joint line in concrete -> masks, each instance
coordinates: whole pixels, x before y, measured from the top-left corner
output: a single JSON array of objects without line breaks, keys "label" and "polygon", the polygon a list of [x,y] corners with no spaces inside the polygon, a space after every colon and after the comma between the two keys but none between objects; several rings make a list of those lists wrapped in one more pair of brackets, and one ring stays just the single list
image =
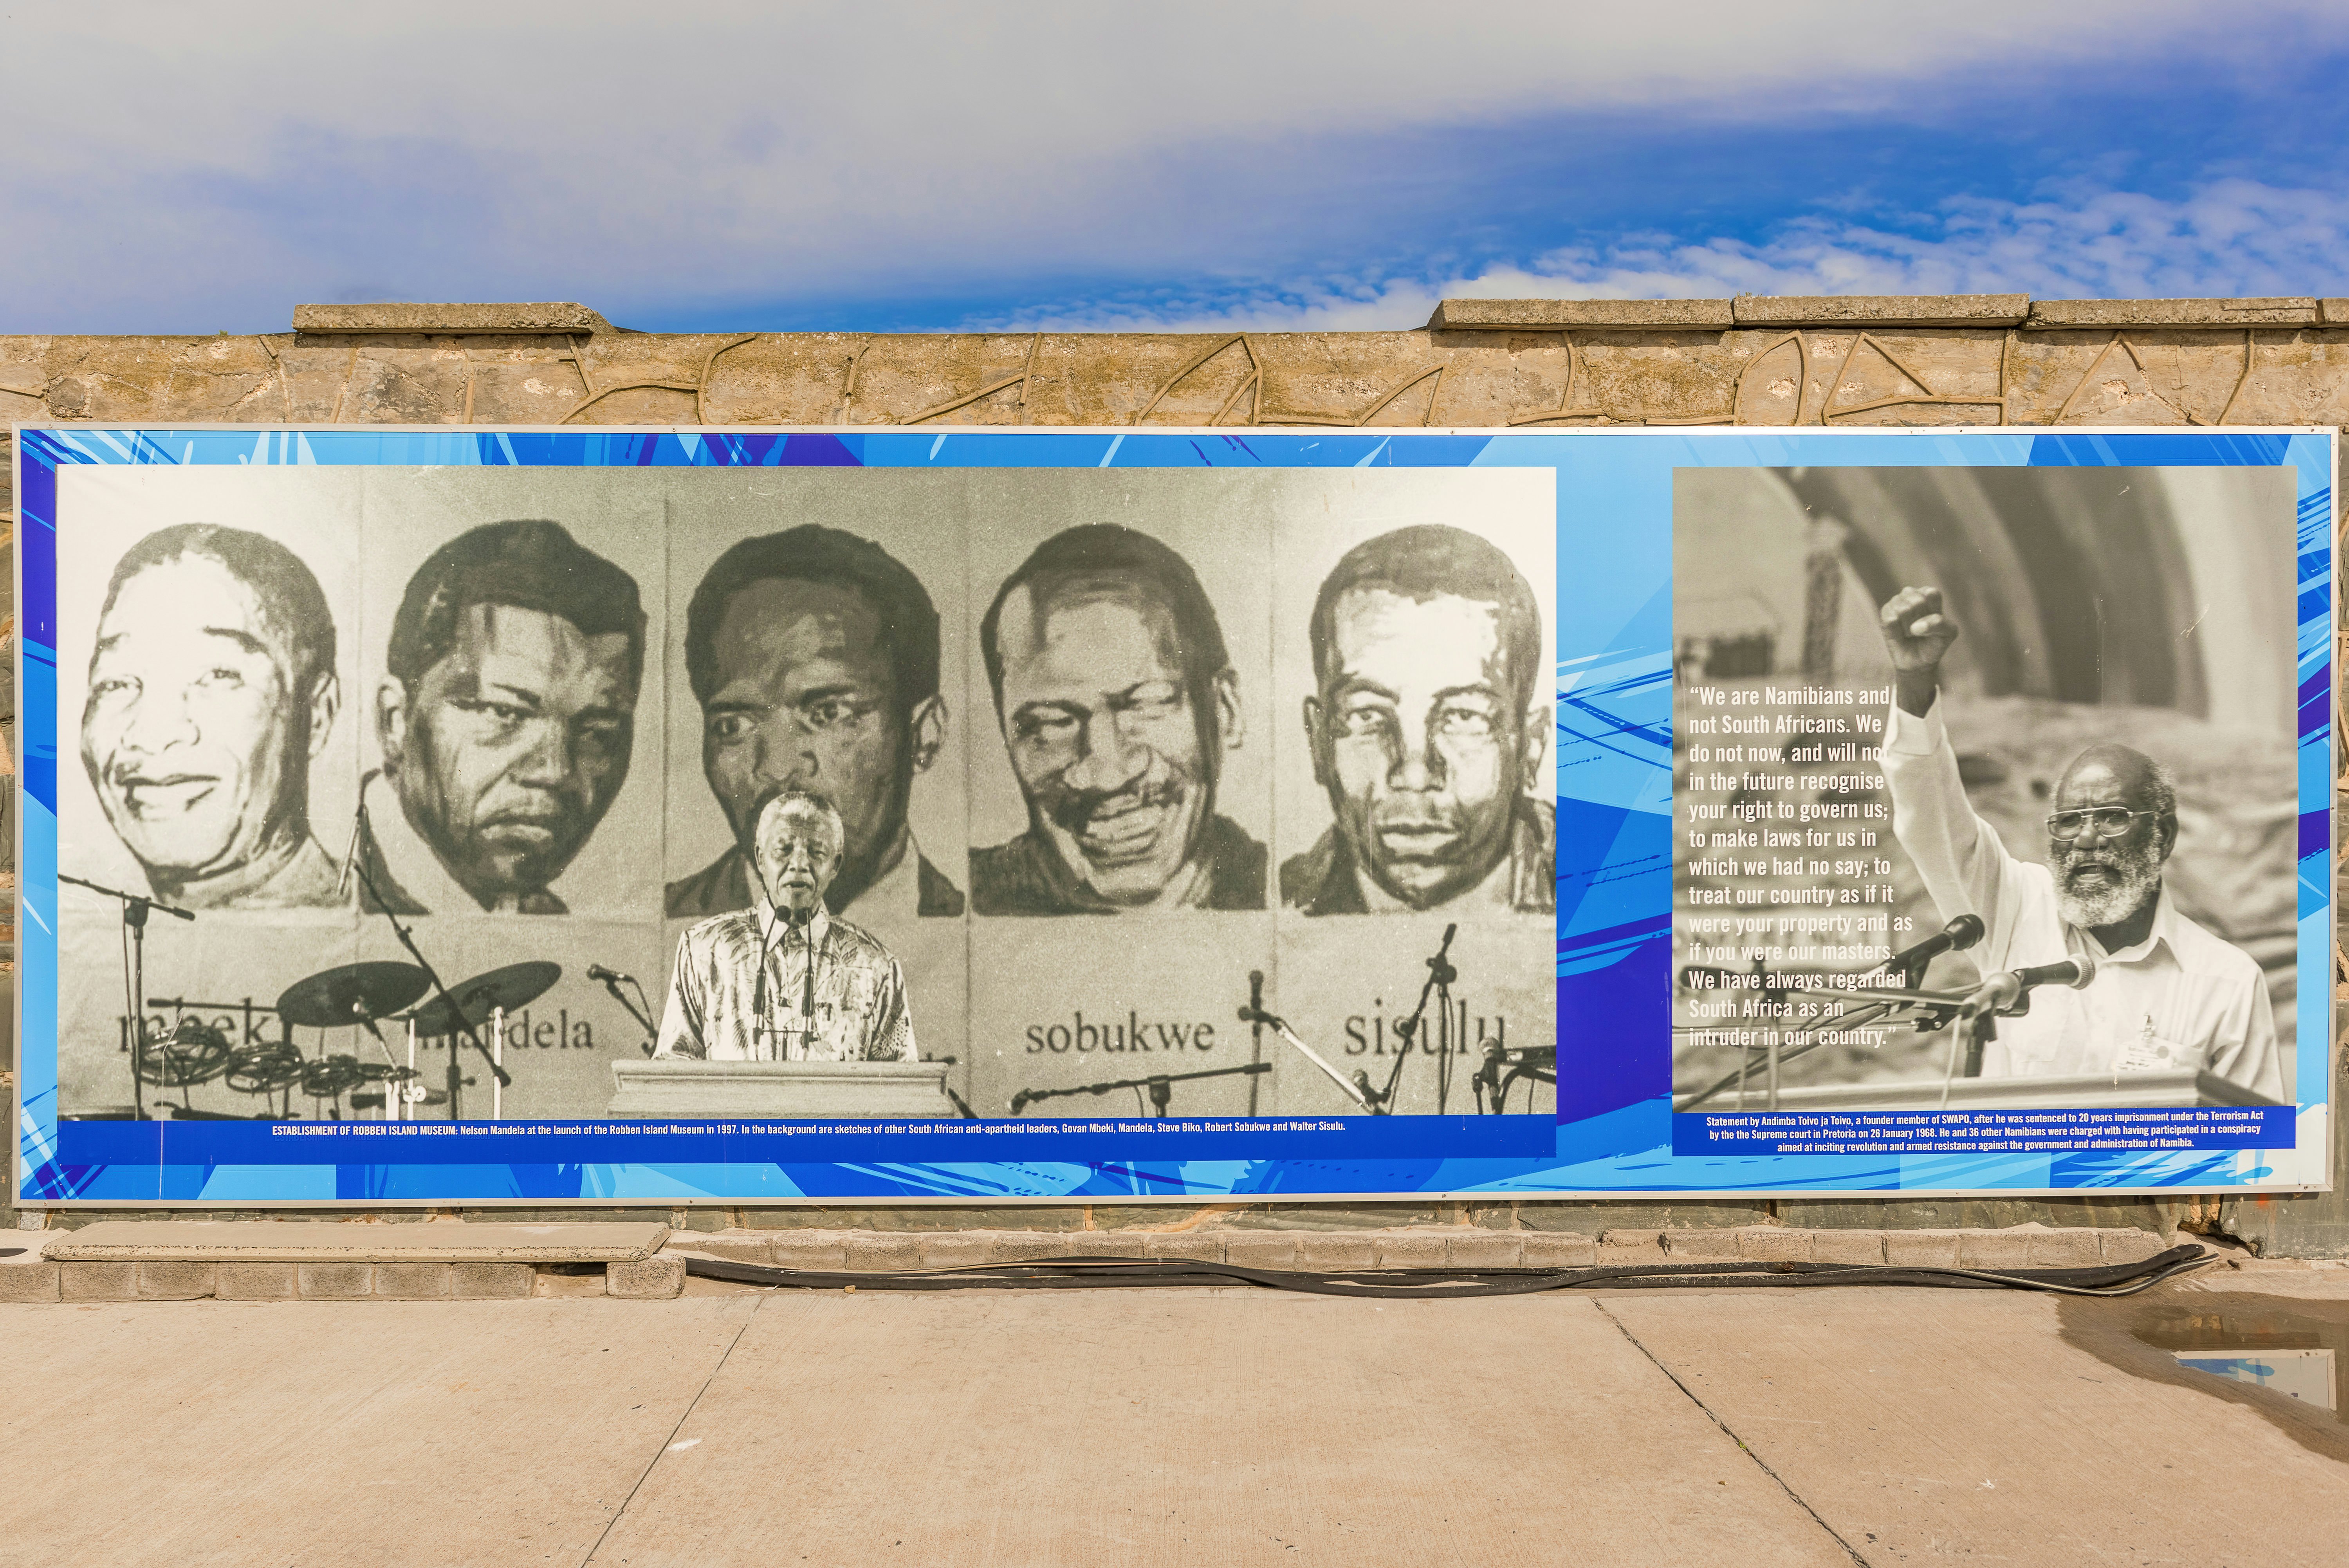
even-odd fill
[{"label": "joint line in concrete", "polygon": [[1788,1498],[1820,1527],[1861,1568],[1872,1568],[1866,1558],[1806,1501],[1724,1421],[1636,1336],[1622,1321],[1608,1309],[1603,1300],[1593,1300],[1591,1304],[1611,1322],[1630,1343],[1662,1374],[1761,1469]]},{"label": "joint line in concrete", "polygon": [[768,1297],[762,1294],[752,1299],[750,1310],[743,1314],[740,1324],[707,1378],[657,1449],[618,1507],[615,1509],[586,1554],[580,1561],[580,1568],[590,1568],[610,1533],[627,1511],[647,1480],[666,1454],[682,1428],[723,1369],[731,1353]]}]

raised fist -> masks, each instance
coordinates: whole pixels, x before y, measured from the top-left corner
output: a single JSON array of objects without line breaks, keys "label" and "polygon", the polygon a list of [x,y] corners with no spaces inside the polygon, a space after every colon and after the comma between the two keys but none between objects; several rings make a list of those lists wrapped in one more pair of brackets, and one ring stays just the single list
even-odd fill
[{"label": "raised fist", "polygon": [[1936,587],[1905,587],[1884,605],[1879,617],[1882,632],[1894,671],[1904,676],[1934,676],[1950,648],[1960,635],[1959,626],[1943,613],[1941,590]]}]

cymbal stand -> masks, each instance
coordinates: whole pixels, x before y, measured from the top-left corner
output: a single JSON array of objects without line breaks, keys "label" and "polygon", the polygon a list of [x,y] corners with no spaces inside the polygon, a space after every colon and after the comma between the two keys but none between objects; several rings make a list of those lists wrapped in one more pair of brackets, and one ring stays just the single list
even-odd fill
[{"label": "cymbal stand", "polygon": [[[433,994],[443,1003],[456,1030],[491,1065],[494,1082],[500,1088],[511,1083],[510,1076],[481,1040],[476,1029],[447,989],[441,978],[417,944],[410,930],[390,909],[373,882],[364,856],[353,855],[349,863],[370,898],[412,960],[426,973]],[[451,1123],[460,1121],[462,1071],[456,1044],[456,1034],[451,1034],[446,1079]],[[356,832],[372,835],[364,801],[358,807]]]},{"label": "cymbal stand", "polygon": [[143,960],[146,922],[150,910],[156,910],[190,922],[196,918],[191,911],[160,902],[144,895],[135,894],[60,872],[58,881],[78,885],[117,899],[120,903],[122,921],[132,940],[126,957],[126,981],[129,1008],[129,1044],[135,1119],[144,1119],[141,1066],[147,1042],[146,1003],[143,986]]}]

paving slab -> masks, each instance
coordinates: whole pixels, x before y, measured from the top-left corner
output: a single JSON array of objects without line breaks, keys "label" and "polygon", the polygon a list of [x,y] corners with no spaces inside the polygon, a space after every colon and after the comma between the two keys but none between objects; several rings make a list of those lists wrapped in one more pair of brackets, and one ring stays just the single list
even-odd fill
[{"label": "paving slab", "polygon": [[1591,1300],[1557,1297],[1381,1303],[1202,1288],[1184,1291],[779,1293],[771,1296],[591,1561],[636,1567],[895,1562],[936,1565],[1287,1563],[1506,1565],[1704,1563],[1851,1565],[1844,1549],[1640,1354]]},{"label": "paving slab", "polygon": [[26,1563],[128,1568],[268,1568],[583,1562],[753,1312],[755,1297],[660,1302],[150,1303],[5,1307],[0,1327],[12,1349],[9,1397],[0,1407],[0,1473],[10,1478],[5,1560]]},{"label": "paving slab", "polygon": [[2064,1342],[2054,1297],[1890,1288],[1831,1292],[1727,1292],[1682,1298],[1619,1293],[1599,1304],[1868,1563],[1953,1559],[2020,1565],[2124,1563],[2338,1568],[2349,1514],[2349,1464],[2296,1438],[2241,1400],[2132,1375]]}]

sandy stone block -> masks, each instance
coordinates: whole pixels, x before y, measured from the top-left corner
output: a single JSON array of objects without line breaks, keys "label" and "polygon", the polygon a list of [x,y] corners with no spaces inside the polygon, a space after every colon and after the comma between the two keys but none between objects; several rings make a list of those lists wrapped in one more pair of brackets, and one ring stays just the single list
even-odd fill
[{"label": "sandy stone block", "polygon": [[1072,1255],[1084,1251],[1072,1236],[1065,1232],[1000,1231],[988,1233],[993,1243],[992,1262],[1033,1262]]},{"label": "sandy stone block", "polygon": [[1214,1231],[1190,1231],[1168,1233],[1152,1233],[1146,1242],[1146,1256],[1152,1258],[1184,1259],[1216,1262],[1224,1262],[1225,1233]]},{"label": "sandy stone block", "polygon": [[297,1264],[297,1291],[301,1298],[309,1300],[357,1299],[368,1296],[372,1290],[373,1265],[366,1263],[344,1262]]},{"label": "sandy stone block", "polygon": [[54,1303],[61,1300],[59,1263],[40,1259],[27,1261],[0,1261],[0,1303]]},{"label": "sandy stone block", "polygon": [[1147,1256],[1148,1233],[1133,1231],[1072,1232],[1062,1238],[1063,1246],[1059,1255],[1072,1257],[1105,1257],[1139,1260]]},{"label": "sandy stone block", "polygon": [[65,1301],[125,1301],[137,1299],[137,1263],[68,1262],[60,1266],[60,1298]]},{"label": "sandy stone block", "polygon": [[895,1232],[870,1232],[845,1236],[843,1245],[846,1269],[852,1272],[869,1272],[905,1271],[926,1266],[920,1253],[917,1238],[913,1234]]},{"label": "sandy stone block", "polygon": [[1295,1235],[1294,1267],[1319,1272],[1339,1272],[1366,1270],[1375,1266],[1375,1247],[1371,1235],[1343,1232],[1307,1232]]},{"label": "sandy stone block", "polygon": [[[799,1270],[840,1271],[851,1269],[849,1248],[842,1237],[833,1232],[811,1231],[803,1233],[781,1232],[773,1237],[771,1247],[762,1256],[719,1254],[730,1261]],[[684,1244],[689,1251],[701,1251],[697,1239]]]},{"label": "sandy stone block", "polygon": [[635,1300],[665,1300],[681,1296],[686,1276],[684,1259],[672,1255],[657,1255],[638,1262],[613,1262],[606,1265],[606,1293],[616,1298]]},{"label": "sandy stone block", "polygon": [[[1622,1247],[1601,1245],[1597,1248],[1593,1262],[1596,1266],[1610,1268],[1661,1266],[1671,1262],[1660,1247]],[[1679,1261],[1684,1263],[1692,1261],[1684,1258]]]},{"label": "sandy stone block", "polygon": [[1446,1266],[1446,1237],[1440,1234],[1388,1234],[1376,1237],[1373,1243],[1376,1267],[1382,1269],[1441,1269]]},{"label": "sandy stone block", "polygon": [[1786,1262],[1807,1262],[1815,1260],[1814,1233],[1809,1231],[1782,1227],[1753,1227],[1734,1231],[1740,1258],[1752,1261]]},{"label": "sandy stone block", "polygon": [[1590,1237],[1569,1232],[1531,1232],[1524,1235],[1522,1248],[1522,1266],[1543,1269],[1582,1269],[1597,1265],[1599,1248]]},{"label": "sandy stone block", "polygon": [[1647,1230],[1613,1228],[1602,1231],[1599,1238],[1600,1244],[1609,1248],[1633,1248],[1643,1247],[1661,1250],[1664,1232],[1661,1230]]},{"label": "sandy stone block", "polygon": [[2013,1231],[1966,1232],[1960,1236],[1959,1267],[1976,1270],[2007,1270],[2031,1267],[2033,1236],[2031,1232]]},{"label": "sandy stone block", "polygon": [[1741,1256],[1740,1231],[1732,1230],[1665,1231],[1661,1238],[1662,1248],[1667,1256],[1665,1261],[1676,1263],[1734,1260]]},{"label": "sandy stone block", "polygon": [[213,1294],[219,1300],[260,1301],[291,1300],[296,1295],[296,1265],[291,1262],[222,1262],[218,1264]]},{"label": "sandy stone block", "polygon": [[1863,1265],[1880,1265],[1886,1261],[1885,1233],[1876,1231],[1821,1231],[1811,1232],[1810,1261],[1820,1263]]},{"label": "sandy stone block", "polygon": [[1954,1267],[1958,1264],[1960,1232],[1946,1231],[1889,1231],[1882,1233],[1885,1262],[1893,1266],[1925,1267]]},{"label": "sandy stone block", "polygon": [[450,1264],[426,1262],[382,1262],[376,1264],[372,1293],[385,1299],[417,1300],[444,1298],[451,1293]]},{"label": "sandy stone block", "polygon": [[2114,1228],[2099,1231],[2101,1262],[2108,1265],[2140,1262],[2166,1250],[2159,1235],[2145,1231]]},{"label": "sandy stone block", "polygon": [[2026,1253],[2032,1266],[2043,1268],[2085,1268],[2100,1266],[2103,1262],[2099,1231],[2086,1228],[2065,1228],[2028,1235]]},{"label": "sandy stone block", "polygon": [[178,1261],[155,1261],[138,1263],[138,1294],[141,1300],[187,1300],[208,1299],[214,1294],[216,1265],[211,1262]]},{"label": "sandy stone block", "polygon": [[532,1294],[538,1299],[563,1299],[604,1296],[606,1293],[606,1265],[601,1267],[590,1265],[542,1265],[535,1269]]},{"label": "sandy stone block", "polygon": [[532,1296],[535,1272],[526,1263],[466,1262],[449,1265],[450,1272],[449,1294],[455,1299],[521,1299]]},{"label": "sandy stone block", "polygon": [[[733,1232],[702,1233],[676,1238],[676,1244],[698,1253],[731,1262],[764,1265],[777,1261],[777,1254],[786,1240],[763,1233]],[[838,1251],[838,1239],[824,1231],[812,1231],[802,1234],[784,1233],[790,1243],[828,1246]]]},{"label": "sandy stone block", "polygon": [[1519,1232],[1486,1232],[1482,1234],[1447,1237],[1445,1244],[1446,1266],[1456,1269],[1483,1269],[1515,1268],[1522,1266],[1526,1238]]},{"label": "sandy stone block", "polygon": [[999,1232],[946,1232],[922,1235],[916,1245],[921,1269],[950,1269],[977,1267],[1008,1261],[1000,1254]]},{"label": "sandy stone block", "polygon": [[1298,1262],[1297,1236],[1287,1232],[1243,1232],[1227,1235],[1224,1242],[1224,1261],[1227,1263],[1257,1269],[1285,1270],[1296,1267]]}]

